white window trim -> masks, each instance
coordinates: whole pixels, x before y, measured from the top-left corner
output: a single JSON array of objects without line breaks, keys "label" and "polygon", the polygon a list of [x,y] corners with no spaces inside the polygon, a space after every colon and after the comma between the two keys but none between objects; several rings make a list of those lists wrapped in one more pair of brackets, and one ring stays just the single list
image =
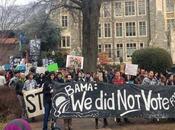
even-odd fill
[{"label": "white window trim", "polygon": [[100,43],[98,43],[98,55],[99,53],[99,45],[101,45],[101,52],[100,53],[104,52],[103,45]]},{"label": "white window trim", "polygon": [[[67,14],[65,15],[61,15],[60,24],[62,29],[63,28],[68,28],[69,26],[69,15]],[[67,27],[63,26],[62,22],[62,18],[63,16],[67,16]]]},{"label": "white window trim", "polygon": [[101,37],[99,37],[99,36],[98,34],[98,39],[102,39],[103,37],[103,28],[104,24],[102,23],[98,23],[101,24]]},{"label": "white window trim", "polygon": [[[112,11],[111,13],[112,8],[111,3],[110,1],[106,2],[103,2],[103,7],[102,5],[103,9],[103,14],[102,12],[103,15],[103,18],[110,18],[112,17]],[[110,3],[110,16],[106,17],[105,17],[105,13],[104,12],[105,12],[104,7],[104,3]]]},{"label": "white window trim", "polygon": [[[123,44],[121,45],[123,46],[122,49],[123,53],[122,54],[124,59],[125,55],[124,56],[125,52],[124,53],[125,44],[123,43],[116,43],[115,46],[115,50],[117,50],[117,45]],[[117,55],[116,54],[116,57],[119,58],[121,57],[117,57]]]},{"label": "white window trim", "polygon": [[[137,12],[137,2],[135,0],[126,0],[128,1],[124,1],[124,15],[126,17],[132,17],[136,16]],[[132,1],[135,3],[135,14],[133,15],[126,15],[126,12],[125,7],[126,3],[125,2],[131,2],[129,1],[133,2]]]},{"label": "white window trim", "polygon": [[115,5],[117,3],[121,3],[121,6],[124,7],[126,6],[124,6],[125,4],[124,5],[122,1],[116,1],[114,4],[114,17],[118,18],[122,18],[125,14],[124,15],[125,11],[125,8],[122,8],[123,13],[122,11],[123,14],[120,16],[116,16]]},{"label": "white window trim", "polygon": [[[124,32],[125,33],[124,27],[125,29],[124,22],[119,22],[115,22],[115,30],[114,28],[115,32],[114,30],[115,36],[115,38],[123,38],[125,36]],[[117,33],[116,28],[116,24],[118,23],[122,23],[122,36],[118,36],[116,35]]]},{"label": "white window trim", "polygon": [[111,46],[111,57],[108,57],[111,59],[113,55],[113,51],[112,53],[113,48],[112,43],[105,43],[103,44],[104,48],[104,52],[106,53],[106,50],[105,45],[109,45],[110,44]]},{"label": "white window trim", "polygon": [[133,57],[128,57],[127,54],[128,53],[127,44],[134,44],[135,43],[136,45],[136,50],[138,50],[138,42],[128,42],[126,44],[125,42],[126,54],[125,52],[126,55],[125,56],[127,60],[131,60],[132,58]]},{"label": "white window trim", "polygon": [[145,14],[141,14],[141,15],[139,13],[139,2],[137,0],[137,15],[140,16],[145,16],[147,15],[147,0],[145,0]]},{"label": "white window trim", "polygon": [[[138,32],[137,21],[125,21],[124,23],[125,27],[124,25],[125,29],[125,35],[123,35],[127,38],[134,38],[138,36]],[[127,23],[129,22],[135,22],[135,27],[136,35],[134,36],[127,36],[126,33],[127,29],[125,28],[127,27],[126,24]]]},{"label": "white window trim", "polygon": [[[61,49],[71,49],[71,36],[67,36],[69,35],[65,36],[61,36]],[[62,41],[62,37],[70,37],[70,47],[63,47],[63,46],[62,43],[63,45]]]},{"label": "white window trim", "polygon": [[[141,20],[139,21],[138,22],[138,36],[141,37],[147,37],[148,35],[148,28],[147,21]],[[146,35],[140,35],[140,28],[139,23],[141,22],[145,22],[146,26]]]},{"label": "white window trim", "polygon": [[[112,38],[112,23],[110,22],[105,22],[103,23],[104,29],[103,27],[104,31],[103,29],[104,33],[104,38],[107,39]],[[111,36],[109,37],[105,37],[105,24],[107,24],[110,23],[110,28]]]}]

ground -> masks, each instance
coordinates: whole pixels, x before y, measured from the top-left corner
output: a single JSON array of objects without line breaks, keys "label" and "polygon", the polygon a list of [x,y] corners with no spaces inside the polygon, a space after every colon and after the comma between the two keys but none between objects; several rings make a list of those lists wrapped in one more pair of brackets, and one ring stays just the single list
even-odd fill
[{"label": "ground", "polygon": [[[109,125],[107,128],[103,128],[103,125],[102,120],[100,120],[99,125],[99,130],[175,130],[175,122],[167,122],[163,121],[155,123],[153,123],[149,121],[142,119],[131,119],[131,122],[128,124],[124,124],[124,123],[120,126],[111,118],[112,119],[108,119]],[[96,130],[95,127],[95,123],[94,119],[73,119],[73,130]],[[33,130],[41,130],[42,126],[42,122],[40,121],[38,121],[34,123],[31,123],[32,129]],[[61,126],[62,130],[64,130],[63,127],[63,122],[64,121],[60,120],[58,121]]]}]

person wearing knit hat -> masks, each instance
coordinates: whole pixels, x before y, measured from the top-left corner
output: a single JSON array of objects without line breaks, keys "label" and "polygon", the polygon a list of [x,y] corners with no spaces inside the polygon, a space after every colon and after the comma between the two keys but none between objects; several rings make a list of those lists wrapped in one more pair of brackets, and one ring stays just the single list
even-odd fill
[{"label": "person wearing knit hat", "polygon": [[32,130],[29,124],[26,120],[22,119],[15,119],[13,120],[6,125],[4,129],[5,130]]}]

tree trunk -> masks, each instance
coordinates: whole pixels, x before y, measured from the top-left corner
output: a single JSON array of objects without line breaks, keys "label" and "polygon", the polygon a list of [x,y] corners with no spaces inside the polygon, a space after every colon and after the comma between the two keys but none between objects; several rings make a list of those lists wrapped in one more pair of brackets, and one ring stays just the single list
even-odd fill
[{"label": "tree trunk", "polygon": [[82,49],[84,60],[84,71],[87,72],[96,72],[97,68],[97,64],[98,44],[98,36],[97,34],[99,21],[100,13],[100,9],[102,1],[103,0],[84,0],[82,4],[83,23],[83,40]]}]

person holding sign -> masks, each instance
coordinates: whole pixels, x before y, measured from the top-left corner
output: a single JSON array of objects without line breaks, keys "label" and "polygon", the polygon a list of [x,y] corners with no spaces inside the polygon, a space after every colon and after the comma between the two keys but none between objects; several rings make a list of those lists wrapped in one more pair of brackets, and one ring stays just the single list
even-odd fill
[{"label": "person holding sign", "polygon": [[[116,85],[120,87],[121,86],[125,84],[126,83],[124,78],[122,77],[120,72],[118,70],[115,74],[115,76],[112,81],[114,85]],[[120,125],[121,125],[121,119],[120,118],[116,118],[117,123]],[[127,118],[124,118],[124,120],[126,123],[129,122]]]},{"label": "person holding sign", "polygon": [[43,130],[48,130],[48,121],[52,105],[52,99],[53,87],[53,83],[55,76],[54,72],[52,72],[50,73],[48,78],[44,84],[43,91],[43,100],[44,104],[45,112],[43,120]]},{"label": "person holding sign", "polygon": [[[69,119],[64,119],[64,122],[65,130],[72,130],[72,118],[67,118]],[[66,77],[66,83],[73,82],[72,75],[70,74],[69,73]]]},{"label": "person holding sign", "polygon": [[25,81],[23,89],[27,91],[29,91],[36,88],[37,86],[37,82],[32,78],[34,78],[33,73],[29,73],[27,76],[27,80]]}]

